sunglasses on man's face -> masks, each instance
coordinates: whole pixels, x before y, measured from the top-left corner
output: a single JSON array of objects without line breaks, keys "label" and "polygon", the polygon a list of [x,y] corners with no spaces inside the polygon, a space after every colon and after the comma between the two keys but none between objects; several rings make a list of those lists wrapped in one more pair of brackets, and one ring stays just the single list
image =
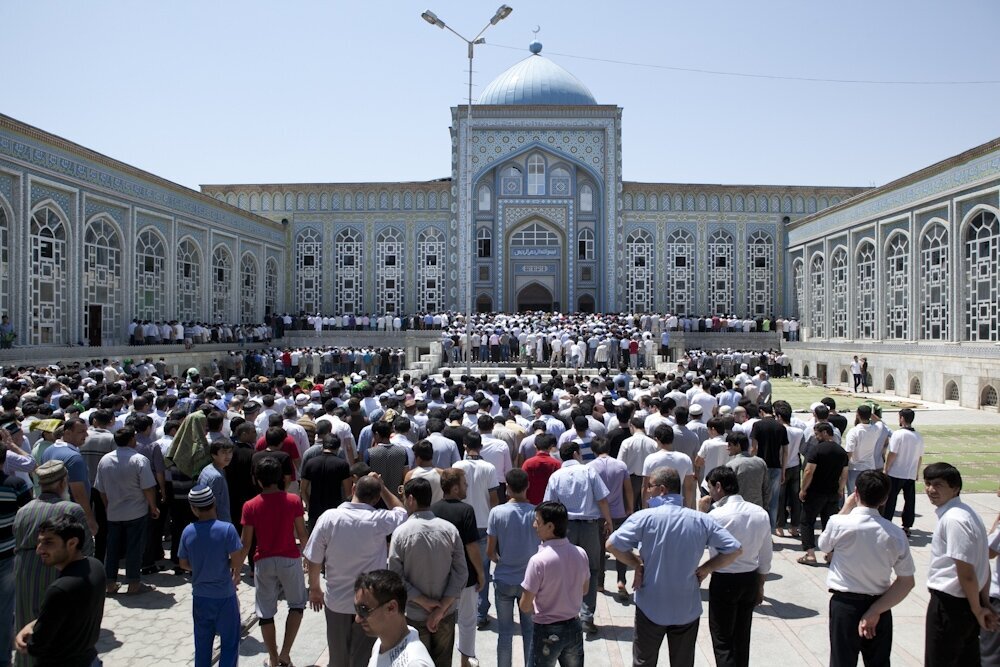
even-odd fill
[{"label": "sunglasses on man's face", "polygon": [[370,608],[367,605],[355,603],[354,608],[357,616],[362,619],[366,619],[376,611],[390,602],[391,600],[382,603],[374,607]]}]

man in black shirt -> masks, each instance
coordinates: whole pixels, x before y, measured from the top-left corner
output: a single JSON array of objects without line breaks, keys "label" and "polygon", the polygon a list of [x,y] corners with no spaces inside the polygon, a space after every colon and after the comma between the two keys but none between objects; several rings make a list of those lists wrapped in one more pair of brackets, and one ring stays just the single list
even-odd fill
[{"label": "man in black shirt", "polygon": [[35,657],[37,667],[90,667],[97,656],[96,646],[104,610],[106,579],[103,563],[94,558],[84,556],[81,549],[85,538],[85,526],[70,517],[59,517],[43,523],[39,528],[37,554],[44,564],[59,569],[60,575],[47,589],[37,618],[20,630],[15,641],[17,650]]},{"label": "man in black shirt", "polygon": [[838,512],[840,498],[846,486],[849,457],[846,451],[833,440],[833,426],[827,423],[821,422],[815,425],[814,431],[817,443],[808,453],[805,458],[806,464],[799,496],[802,503],[800,534],[803,548],[807,553],[797,560],[801,564],[816,565],[814,524],[818,515],[821,519],[821,527],[825,529],[830,516]]},{"label": "man in black shirt", "polygon": [[321,443],[322,449],[320,454],[309,459],[303,468],[300,483],[300,494],[308,508],[308,529],[311,531],[321,515],[327,510],[338,506],[347,498],[351,497],[353,482],[348,463],[338,455],[340,448],[340,439],[336,434],[330,433],[323,436]]},{"label": "man in black shirt", "polygon": [[283,428],[271,427],[265,435],[265,449],[257,452],[251,457],[251,464],[254,475],[259,462],[266,457],[274,458],[279,462],[282,472],[282,482],[279,486],[281,490],[286,489],[293,479],[293,467],[292,460],[288,453],[282,450],[285,437],[285,432]]},{"label": "man in black shirt", "polygon": [[471,433],[471,430],[462,425],[462,415],[461,411],[454,409],[449,412],[448,417],[448,421],[441,433],[445,437],[455,442],[459,450],[459,454],[460,458],[464,458],[464,439],[467,434]]},{"label": "man in black shirt", "polygon": [[772,531],[775,530],[780,489],[783,479],[783,471],[787,447],[789,443],[787,432],[784,426],[774,418],[773,409],[769,403],[758,407],[760,418],[753,426],[750,433],[751,443],[750,453],[763,459],[767,465],[771,492],[767,510],[769,515]]},{"label": "man in black shirt", "polygon": [[843,415],[838,413],[836,407],[836,403],[834,399],[830,397],[825,397],[819,401],[829,409],[828,421],[836,427],[841,437],[844,435],[848,425],[848,419]]}]

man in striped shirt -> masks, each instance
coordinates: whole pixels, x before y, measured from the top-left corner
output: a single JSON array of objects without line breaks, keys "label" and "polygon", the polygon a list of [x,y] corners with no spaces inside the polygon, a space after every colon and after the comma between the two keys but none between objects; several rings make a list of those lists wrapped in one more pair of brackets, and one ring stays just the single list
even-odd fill
[{"label": "man in striped shirt", "polygon": [[[13,527],[17,510],[32,500],[32,488],[28,483],[12,474],[0,473],[0,647],[9,647],[0,653],[0,667],[8,667],[10,663],[10,647],[12,643],[15,589],[14,584],[14,542]],[[6,456],[8,445],[12,442],[7,435],[0,440],[0,472]]]}]

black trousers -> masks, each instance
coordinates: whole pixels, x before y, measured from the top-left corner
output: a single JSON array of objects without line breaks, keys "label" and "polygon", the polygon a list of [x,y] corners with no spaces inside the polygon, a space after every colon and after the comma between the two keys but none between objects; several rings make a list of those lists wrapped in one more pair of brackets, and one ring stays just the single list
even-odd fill
[{"label": "black trousers", "polygon": [[95,519],[98,525],[98,533],[95,537],[95,558],[103,562],[105,560],[108,529],[108,523],[106,509],[100,493],[97,489],[92,488],[91,493],[91,504]]},{"label": "black trousers", "polygon": [[888,498],[883,508],[883,517],[891,522],[894,516],[899,493],[901,490],[903,493],[904,504],[902,512],[902,525],[907,528],[912,528],[915,518],[915,480],[890,477],[891,486]]},{"label": "black trousers", "polygon": [[936,590],[930,590],[930,599],[927,610],[925,628],[925,665],[932,667],[962,667],[980,664],[980,626],[968,603],[967,599],[953,596]]},{"label": "black trousers", "polygon": [[169,498],[170,531],[171,541],[171,562],[177,567],[179,560],[178,554],[182,534],[185,527],[194,521],[194,517],[192,511],[188,502],[186,493],[181,495],[175,495]]},{"label": "black trousers", "polygon": [[830,667],[856,667],[860,653],[866,667],[888,667],[890,663],[893,624],[890,610],[881,615],[873,638],[867,639],[859,636],[858,627],[861,619],[870,607],[879,596],[837,592],[833,592],[829,604]]},{"label": "black trousers", "polygon": [[717,666],[722,667],[748,667],[749,663],[751,629],[752,617],[759,588],[760,575],[755,571],[740,573],[713,573],[709,587],[709,624]]},{"label": "black trousers", "polygon": [[839,511],[839,497],[835,495],[811,495],[807,493],[806,499],[802,502],[800,531],[801,541],[804,550],[814,549],[816,540],[814,529],[816,518],[820,517],[822,529],[824,530],[830,517]]},{"label": "black trousers", "polygon": [[700,618],[686,625],[663,626],[655,624],[637,606],[635,621],[635,634],[633,644],[633,667],[655,667],[658,663],[659,651],[665,636],[668,642],[669,663],[671,667],[693,667],[695,660],[695,650]]}]

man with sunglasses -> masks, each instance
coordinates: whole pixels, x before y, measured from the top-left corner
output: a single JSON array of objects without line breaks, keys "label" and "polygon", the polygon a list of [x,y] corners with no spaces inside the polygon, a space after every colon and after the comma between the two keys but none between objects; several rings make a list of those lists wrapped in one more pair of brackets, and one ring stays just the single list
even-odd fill
[{"label": "man with sunglasses", "polygon": [[434,663],[415,629],[409,626],[404,615],[407,598],[405,584],[399,575],[389,570],[381,569],[362,574],[355,580],[355,617],[366,634],[376,638],[368,667],[434,667]]}]

